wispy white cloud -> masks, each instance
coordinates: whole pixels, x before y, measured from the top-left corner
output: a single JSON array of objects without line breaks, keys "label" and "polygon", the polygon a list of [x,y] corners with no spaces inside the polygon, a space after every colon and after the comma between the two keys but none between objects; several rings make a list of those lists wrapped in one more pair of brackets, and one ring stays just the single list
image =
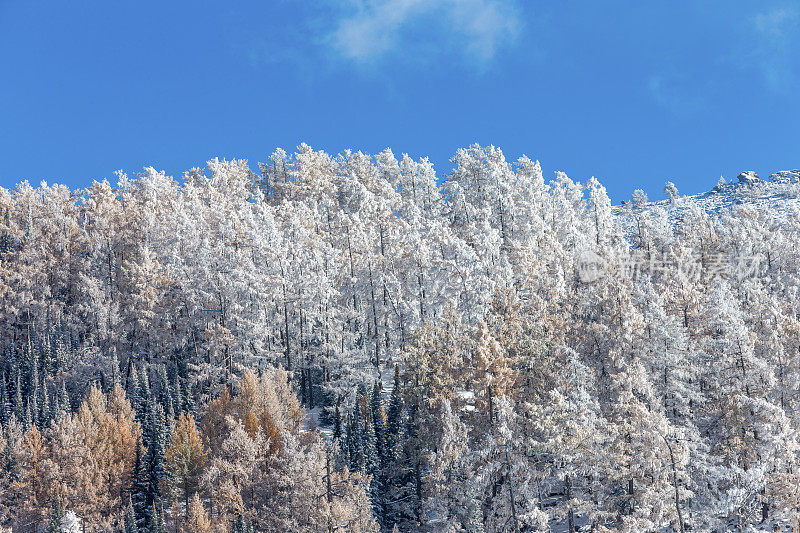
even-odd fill
[{"label": "wispy white cloud", "polygon": [[669,69],[652,75],[647,78],[647,89],[656,103],[665,108],[672,114],[682,116],[693,114],[704,105],[705,101],[703,94],[709,89],[704,82],[696,80],[690,81],[686,75],[673,69]]},{"label": "wispy white cloud", "polygon": [[794,6],[775,7],[757,14],[752,18],[752,27],[755,33],[752,49],[749,59],[763,74],[766,83],[772,90],[784,90],[794,85],[796,79],[797,63],[796,46],[798,42],[798,33],[800,29],[800,11]]},{"label": "wispy white cloud", "polygon": [[345,2],[342,13],[328,36],[328,41],[336,52],[348,60],[360,63],[372,63],[393,54],[401,54],[424,47],[427,54],[456,51],[464,58],[479,66],[485,65],[494,58],[500,49],[512,43],[517,37],[521,29],[517,0],[351,0]]},{"label": "wispy white cloud", "polygon": [[796,8],[781,7],[775,8],[768,11],[759,13],[755,16],[753,22],[758,31],[771,37],[781,39],[785,37],[788,31],[797,26],[798,18],[798,14]]},{"label": "wispy white cloud", "polygon": [[653,98],[661,105],[672,107],[674,100],[672,92],[665,85],[664,75],[658,74],[654,74],[649,77],[647,81],[648,90]]},{"label": "wispy white cloud", "polygon": [[800,43],[800,0],[787,0],[739,11],[735,15],[723,20],[709,29],[723,38],[711,44],[696,47],[697,57],[686,57],[683,53],[671,56],[666,54],[654,63],[655,71],[645,79],[646,89],[653,101],[674,115],[689,116],[731,96],[731,83],[758,85],[779,97],[791,96],[800,85],[800,56],[796,52]]}]

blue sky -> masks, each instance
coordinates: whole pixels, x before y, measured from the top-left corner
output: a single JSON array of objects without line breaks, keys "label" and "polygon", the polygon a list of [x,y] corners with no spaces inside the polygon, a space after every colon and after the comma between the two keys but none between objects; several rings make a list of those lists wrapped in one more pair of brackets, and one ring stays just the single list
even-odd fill
[{"label": "blue sky", "polygon": [[763,174],[800,165],[800,2],[728,1],[664,2],[660,1],[384,0],[68,2],[0,0],[0,186],[10,187],[22,179],[84,186],[121,168],[132,174],[149,164],[176,176],[214,156],[262,161],[278,146],[291,152],[300,141],[333,153],[349,148],[375,152],[390,146],[396,154],[430,155],[440,175],[448,172],[455,149],[475,142],[500,146],[511,160],[523,154],[540,160],[548,177],[560,169],[581,182],[594,175],[606,185],[615,203],[640,186],[654,199],[661,198],[664,180],[672,179],[684,194],[708,190],[720,175],[730,178],[748,168]]}]

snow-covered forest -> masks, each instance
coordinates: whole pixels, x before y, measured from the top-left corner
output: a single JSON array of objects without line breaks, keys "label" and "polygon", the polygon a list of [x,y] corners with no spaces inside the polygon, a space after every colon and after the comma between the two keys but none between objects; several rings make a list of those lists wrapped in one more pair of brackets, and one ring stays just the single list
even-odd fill
[{"label": "snow-covered forest", "polygon": [[784,172],[765,182],[749,173],[700,197],[682,197],[670,182],[657,204],[637,190],[629,201],[613,208],[604,188],[594,177],[581,184],[560,173],[548,182],[535,160],[507,161],[499,148],[474,146],[458,151],[440,180],[428,160],[348,151],[335,157],[302,144],[293,155],[279,150],[254,169],[244,161],[211,161],[176,180],[151,168],[135,178],[122,174],[80,190],[24,183],[0,194],[0,526],[18,531],[233,532],[317,532],[748,531],[800,527],[800,219],[798,173]]}]

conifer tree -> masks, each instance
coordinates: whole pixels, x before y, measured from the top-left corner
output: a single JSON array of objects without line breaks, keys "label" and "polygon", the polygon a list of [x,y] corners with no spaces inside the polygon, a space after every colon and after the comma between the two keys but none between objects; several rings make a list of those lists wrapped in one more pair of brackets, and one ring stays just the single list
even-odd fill
[{"label": "conifer tree", "polygon": [[53,494],[47,483],[47,477],[49,453],[46,441],[36,426],[31,426],[15,447],[15,469],[18,474],[12,486],[13,492],[17,494],[20,507],[19,511],[36,520],[44,519],[48,514],[48,507],[53,505]]},{"label": "conifer tree", "polygon": [[397,458],[401,441],[402,430],[404,425],[403,420],[403,402],[400,378],[399,365],[395,365],[393,388],[391,394],[389,408],[387,414],[384,461],[385,459],[387,465]]},{"label": "conifer tree", "polygon": [[475,488],[471,483],[467,494],[469,502],[468,512],[469,512],[467,523],[465,525],[464,529],[466,533],[485,533],[484,519],[483,514],[481,501],[476,492]]},{"label": "conifer tree", "polygon": [[342,430],[342,423],[339,402],[337,401],[335,405],[334,413],[333,428],[333,437],[334,441],[341,441],[343,435]]},{"label": "conifer tree", "polygon": [[140,531],[148,522],[148,514],[149,510],[148,501],[148,488],[147,471],[145,461],[145,450],[140,437],[136,449],[135,456],[131,472],[130,495],[130,501],[134,511],[136,528]]},{"label": "conifer tree", "polygon": [[13,412],[16,417],[18,421],[23,421],[25,414],[25,407],[23,401],[21,382],[20,374],[18,370],[16,376],[15,389],[13,403]]},{"label": "conifer tree", "polygon": [[47,533],[61,533],[62,529],[62,521],[65,515],[61,500],[59,497],[53,498],[47,529]]},{"label": "conifer tree", "polygon": [[357,401],[348,423],[347,439],[349,462],[349,466],[352,471],[364,472],[365,467],[364,438],[363,432],[364,426],[360,407]]},{"label": "conifer tree", "polygon": [[139,403],[140,397],[140,390],[139,373],[135,370],[136,366],[132,366],[127,380],[126,389],[127,396],[136,414],[136,419],[141,425],[142,419],[143,410]]},{"label": "conifer tree", "polygon": [[30,397],[26,403],[25,413],[23,419],[23,428],[28,429],[35,425],[35,419],[33,414],[33,410],[31,404],[34,403]]},{"label": "conifer tree", "polygon": [[122,386],[121,378],[120,373],[120,364],[116,352],[115,350],[111,358],[110,367],[111,367],[110,372],[111,373],[110,380],[110,386],[112,389],[117,386]]},{"label": "conifer tree", "polygon": [[195,492],[192,497],[188,510],[186,529],[186,533],[210,533],[211,529],[211,523],[207,513],[197,493]]},{"label": "conifer tree", "polygon": [[395,374],[386,421],[384,453],[381,459],[380,471],[376,477],[373,500],[381,526],[387,529],[406,519],[402,506],[396,502],[404,501],[409,498],[410,466],[403,443],[405,439],[405,422],[403,417],[404,409],[401,384],[400,379],[399,366],[395,364]]},{"label": "conifer tree", "polygon": [[[137,387],[132,392],[132,396],[130,396],[130,400],[136,412],[136,418],[143,428],[147,428],[148,415],[154,399],[152,397],[150,392],[149,377],[146,369],[146,365],[143,364],[137,368],[135,365],[132,371],[132,375],[139,375],[133,380]],[[145,438],[145,445],[149,447],[149,440]]]},{"label": "conifer tree", "polygon": [[47,428],[51,419],[52,410],[51,408],[47,385],[45,380],[40,389],[39,418],[37,422],[40,428],[44,429]]},{"label": "conifer tree", "polygon": [[379,460],[377,447],[375,430],[373,422],[374,418],[370,408],[369,394],[363,382],[359,387],[356,402],[356,408],[360,413],[358,418],[362,427],[358,433],[361,440],[361,448],[363,455],[363,472],[373,476],[379,466]]},{"label": "conifer tree", "polygon": [[71,408],[69,396],[67,392],[65,382],[61,381],[61,386],[59,390],[58,403],[59,412],[70,412]]},{"label": "conifer tree", "polygon": [[172,400],[174,417],[177,417],[180,413],[185,411],[184,406],[183,390],[180,377],[177,369],[172,376],[172,385],[171,390],[173,395]]},{"label": "conifer tree", "polygon": [[148,529],[150,533],[167,533],[167,527],[163,512],[154,504],[150,509],[151,522]]},{"label": "conifer tree", "polygon": [[173,407],[172,394],[170,387],[168,375],[165,364],[158,365],[158,372],[159,388],[158,399],[163,409],[167,420],[173,420],[175,415]]},{"label": "conifer tree", "polygon": [[194,412],[195,408],[195,399],[193,394],[192,394],[190,381],[185,379],[181,381],[181,385],[183,388],[181,395],[182,400],[181,409],[184,412],[190,413]]},{"label": "conifer tree", "polygon": [[83,520],[91,523],[106,524],[114,517],[119,518],[124,512],[132,476],[132,468],[141,432],[139,425],[135,420],[134,412],[121,387],[116,387],[107,395],[103,394],[98,387],[93,384],[75,416],[76,428],[89,457],[86,468],[82,469],[81,474],[91,498],[81,502],[80,514]]},{"label": "conifer tree", "polygon": [[138,522],[134,506],[131,500],[129,500],[125,513],[124,518],[124,529],[125,533],[139,533],[139,528],[137,524]]},{"label": "conifer tree", "polygon": [[[3,443],[3,447],[0,451],[0,475],[0,479],[7,481],[9,484],[18,479],[17,465],[17,461],[15,453],[16,443],[16,438],[10,430],[12,426],[9,424],[4,436],[0,437],[0,441]],[[20,425],[16,422],[17,427]]]},{"label": "conifer tree", "polygon": [[29,409],[30,413],[26,413],[26,419],[28,424],[38,424],[40,420],[39,416],[40,412],[40,408],[39,404],[40,400],[40,383],[38,369],[38,358],[33,355],[31,351],[30,364],[30,380],[27,398],[27,409]]},{"label": "conifer tree", "polygon": [[6,375],[4,371],[0,380],[0,429],[5,428],[9,422],[11,414],[11,407],[8,398]]},{"label": "conifer tree", "polygon": [[185,505],[185,513],[188,517],[190,496],[200,489],[200,480],[206,461],[206,452],[202,443],[194,418],[191,414],[181,414],[177,421],[164,455],[165,469],[169,476],[169,484],[173,494],[182,498]]},{"label": "conifer tree", "polygon": [[[161,503],[162,481],[165,476],[164,463],[164,456],[167,443],[168,431],[164,419],[163,412],[160,405],[156,405],[151,413],[150,426],[151,443],[144,458],[147,479],[146,502],[148,512]],[[153,528],[156,517],[151,513],[149,517],[149,525]]]},{"label": "conifer tree", "polygon": [[239,514],[233,523],[231,529],[231,533],[254,533],[254,529],[250,521],[245,518],[243,514]]},{"label": "conifer tree", "polygon": [[381,398],[381,389],[377,379],[374,384],[370,400],[370,408],[372,415],[372,425],[375,438],[375,444],[377,455],[377,466],[380,467],[383,463],[383,459],[385,444],[385,435],[386,417]]},{"label": "conifer tree", "polygon": [[62,411],[59,405],[59,392],[57,387],[54,387],[53,396],[49,403],[50,403],[49,418],[50,421],[55,421],[60,415]]}]

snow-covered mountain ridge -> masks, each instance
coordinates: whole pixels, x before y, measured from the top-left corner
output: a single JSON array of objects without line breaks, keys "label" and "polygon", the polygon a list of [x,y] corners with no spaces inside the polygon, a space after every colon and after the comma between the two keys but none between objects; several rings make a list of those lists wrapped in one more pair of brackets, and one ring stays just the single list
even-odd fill
[{"label": "snow-covered mountain ridge", "polygon": [[727,183],[721,177],[716,186],[709,191],[694,195],[679,196],[651,202],[635,197],[630,201],[624,201],[612,207],[613,212],[622,226],[636,227],[636,218],[644,214],[657,217],[665,217],[674,225],[678,225],[687,213],[694,209],[699,209],[715,217],[726,215],[734,216],[742,208],[752,208],[760,216],[780,222],[800,213],[800,170],[784,170],[772,174],[766,179],[762,179],[753,171],[742,172],[735,181]]}]

